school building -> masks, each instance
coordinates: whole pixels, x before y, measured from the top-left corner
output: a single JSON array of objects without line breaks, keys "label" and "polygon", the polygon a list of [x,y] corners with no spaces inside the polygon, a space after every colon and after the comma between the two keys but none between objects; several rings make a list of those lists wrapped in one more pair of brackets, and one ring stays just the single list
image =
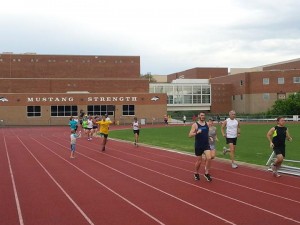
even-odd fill
[{"label": "school building", "polygon": [[229,73],[228,68],[194,68],[176,73],[170,74],[163,80],[160,76],[156,77],[159,82],[150,84],[150,91],[154,93],[166,93],[168,101],[167,103],[168,111],[178,111],[197,110],[209,112],[215,114],[227,114],[231,109],[235,109],[237,113],[253,114],[265,112],[272,107],[276,100],[281,99],[285,99],[290,95],[300,91],[300,59],[296,59],[287,61],[250,68],[231,68]]},{"label": "school building", "polygon": [[111,119],[117,123],[130,123],[135,115],[136,116],[146,122],[162,119],[167,112],[167,108],[166,104],[167,98],[166,94],[162,93],[157,94],[149,93],[149,81],[140,77],[140,56],[95,56],[67,55],[42,55],[31,53],[24,54],[2,53],[0,56],[0,125],[67,125],[70,116],[78,116],[81,109],[88,115],[102,115],[107,113]]}]

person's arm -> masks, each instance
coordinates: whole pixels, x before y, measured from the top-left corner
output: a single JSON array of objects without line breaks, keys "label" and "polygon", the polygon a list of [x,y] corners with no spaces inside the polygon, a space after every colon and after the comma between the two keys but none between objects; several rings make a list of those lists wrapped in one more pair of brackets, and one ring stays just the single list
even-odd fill
[{"label": "person's arm", "polygon": [[288,141],[292,141],[292,138],[289,133],[288,128],[286,131],[286,137]]},{"label": "person's arm", "polygon": [[222,124],[221,128],[222,136],[225,137],[226,137],[225,128],[227,124],[227,123],[226,119]]},{"label": "person's arm", "polygon": [[239,137],[241,133],[240,128],[240,122],[238,122],[237,131],[237,136]]},{"label": "person's arm", "polygon": [[272,141],[272,137],[275,130],[275,129],[273,126],[267,133],[267,138],[270,144],[270,148],[273,148],[274,146],[273,142]]},{"label": "person's arm", "polygon": [[194,137],[199,133],[201,133],[201,130],[198,130],[197,124],[195,122],[192,126],[188,136],[191,138]]}]

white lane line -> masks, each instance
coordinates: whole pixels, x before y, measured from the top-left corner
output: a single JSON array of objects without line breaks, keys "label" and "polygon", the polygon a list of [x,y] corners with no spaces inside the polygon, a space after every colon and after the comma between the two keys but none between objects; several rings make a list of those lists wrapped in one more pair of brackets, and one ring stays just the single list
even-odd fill
[{"label": "white lane line", "polygon": [[[32,139],[50,151],[58,157],[72,166],[91,179],[102,186],[103,187],[111,192],[122,199],[129,204],[140,211],[144,214],[152,219],[161,225],[165,225],[164,223],[141,208],[126,198],[119,194],[115,191],[104,184],[81,169],[73,164],[71,163],[67,160],[59,155],[51,149],[46,146],[34,138],[30,138]],[[69,150],[68,147],[67,149]]]},{"label": "white lane line", "polygon": [[[177,178],[162,173],[139,165],[120,158],[112,156],[107,154],[107,156],[119,159],[119,160],[130,163],[145,169],[147,170],[161,175],[181,182],[195,187],[201,189],[205,190],[212,193],[223,197],[229,199],[257,209],[282,218],[288,220],[295,222],[300,224],[300,221],[298,221],[294,219],[277,213],[260,207],[243,201],[214,191],[198,186]],[[94,159],[84,155],[84,154],[77,152],[79,154],[89,159],[114,170],[126,176],[131,177],[131,176],[125,174],[113,168]],[[81,146],[96,152],[100,152],[85,146]],[[55,143],[67,149],[67,147],[56,142]],[[136,180],[138,180],[135,178],[131,178]],[[145,184],[142,180],[141,182]]]},{"label": "white lane line", "polygon": [[[234,225],[236,224],[226,219],[208,211],[193,204],[178,197],[164,191],[147,183],[140,180],[127,174],[120,171],[110,166],[100,162],[96,160],[81,153],[77,152],[77,154],[79,154],[86,158],[110,169],[114,171],[132,179],[146,186],[151,188],[168,196],[177,200],[190,206],[208,214],[226,223]],[[59,155],[48,148],[38,141],[34,139],[36,141],[46,148],[48,149],[59,157],[61,158],[75,167],[77,167]],[[60,143],[54,142],[58,145],[62,146],[63,148],[68,149],[68,148],[63,145],[59,144]],[[53,142],[52,140],[45,137],[44,138],[49,140]]]},{"label": "white lane line", "polygon": [[[214,178],[214,180],[217,180],[234,185],[240,187],[257,192],[274,197],[297,203],[300,204],[300,201],[299,201],[285,197],[270,193],[253,188],[243,185],[229,181],[222,179],[218,178]],[[180,170],[191,173],[193,173],[193,171],[189,170],[162,162],[155,160],[154,160],[140,156],[135,155],[130,153],[126,153],[123,151],[119,151],[121,150],[113,149],[123,154],[127,154],[127,155],[142,159],[148,161],[163,165]],[[124,159],[119,158],[119,160],[124,161]],[[96,152],[98,151],[94,150],[92,150]],[[109,155],[111,157],[115,157],[110,155]],[[128,163],[131,163],[129,160]],[[138,164],[137,165],[138,167]]]},{"label": "white lane line", "polygon": [[4,143],[6,151],[7,160],[8,160],[9,169],[11,177],[15,199],[18,214],[19,222],[20,225],[24,225],[23,217],[22,215],[22,211],[20,205],[18,194],[15,182],[15,179],[13,173],[10,159],[8,151],[8,149],[5,137],[3,137],[4,139]]},{"label": "white lane line", "polygon": [[[272,181],[262,178],[256,176],[256,177],[249,175],[238,173],[231,170],[226,170],[226,173],[230,173],[239,176],[243,176],[249,178],[263,181],[268,183],[272,183],[278,185],[296,189],[299,189],[300,191],[300,187],[286,184],[278,182]],[[180,159],[168,156],[147,151],[146,153],[151,155],[165,158],[177,161],[184,162],[188,164],[194,165],[194,163],[190,161],[182,159]],[[168,151],[179,155],[183,155],[191,157],[196,157],[192,154],[183,152],[178,152],[174,150],[165,149],[157,147],[149,146],[144,147],[147,149],[148,148],[163,151]],[[222,169],[220,169],[216,167],[212,167],[213,169],[221,171],[225,171]],[[298,177],[288,176],[290,178],[298,179]],[[114,140],[114,141],[123,143],[123,141],[118,140]],[[117,150],[115,148],[109,147],[113,150]],[[245,166],[248,168],[252,168],[253,167]],[[224,163],[220,161],[217,162],[225,164]],[[261,172],[263,170],[257,170]],[[126,145],[125,149],[127,147]]]},{"label": "white lane line", "polygon": [[94,224],[91,220],[78,205],[72,198],[63,188],[55,179],[50,173],[42,164],[33,154],[27,147],[21,139],[17,136],[16,136],[17,138],[22,144],[25,148],[36,161],[42,168],[45,172],[51,179],[59,188],[63,193],[70,201],[81,214],[86,220],[90,225],[94,225]]}]

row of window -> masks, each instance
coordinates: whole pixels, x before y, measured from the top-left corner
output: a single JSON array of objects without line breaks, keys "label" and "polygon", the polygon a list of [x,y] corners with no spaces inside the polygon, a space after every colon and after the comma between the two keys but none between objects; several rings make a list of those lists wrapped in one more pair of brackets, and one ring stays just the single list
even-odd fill
[{"label": "row of window", "polygon": [[[50,113],[51,117],[63,117],[78,116],[78,106],[74,105],[70,105],[72,106],[51,106],[51,111]],[[114,105],[88,105],[87,108],[87,114],[90,115],[102,115],[106,114],[110,115],[114,115],[115,107]],[[38,117],[42,116],[41,107],[42,106],[27,106],[27,116],[30,117]],[[122,108],[122,115],[125,116],[134,116],[135,114],[135,105],[123,105]]]},{"label": "row of window", "polygon": [[[265,100],[270,100],[270,93],[263,93],[262,97],[264,101]],[[286,94],[282,93],[278,93],[277,95],[277,99],[286,99]],[[236,100],[238,98],[235,98],[239,95],[233,95],[232,98],[232,100]],[[243,95],[240,95],[240,100],[243,100]]]},{"label": "row of window", "polygon": [[[277,79],[277,83],[280,84],[285,84],[285,79],[284,77],[280,77],[278,78]],[[269,85],[270,83],[270,78],[263,78],[263,85]],[[293,77],[293,83],[300,83],[300,77]]]},{"label": "row of window", "polygon": [[[23,60],[19,59],[12,59],[12,62],[20,62]],[[49,59],[48,62],[51,63],[55,63],[56,61],[56,59]],[[70,63],[74,62],[73,61],[72,59],[66,59],[65,62]],[[83,60],[80,62],[85,63],[89,63],[92,61],[90,60]],[[101,60],[101,59],[97,61],[100,63],[105,63],[108,61],[106,60]],[[123,63],[123,61],[121,60],[114,60],[114,63]],[[30,62],[39,62],[39,59],[31,59]],[[3,61],[5,60],[0,58],[0,62],[5,62]],[[133,59],[132,61],[131,59],[130,63],[134,63]]]}]

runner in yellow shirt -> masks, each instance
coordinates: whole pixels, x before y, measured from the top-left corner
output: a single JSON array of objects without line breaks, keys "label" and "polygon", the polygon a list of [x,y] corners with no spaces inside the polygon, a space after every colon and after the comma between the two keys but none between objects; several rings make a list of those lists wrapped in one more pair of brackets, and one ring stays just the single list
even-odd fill
[{"label": "runner in yellow shirt", "polygon": [[112,122],[110,120],[106,120],[106,119],[105,115],[103,115],[101,120],[95,123],[99,124],[98,125],[100,135],[103,136],[102,149],[102,151],[105,151],[105,144],[106,146],[109,130],[109,126]]}]

